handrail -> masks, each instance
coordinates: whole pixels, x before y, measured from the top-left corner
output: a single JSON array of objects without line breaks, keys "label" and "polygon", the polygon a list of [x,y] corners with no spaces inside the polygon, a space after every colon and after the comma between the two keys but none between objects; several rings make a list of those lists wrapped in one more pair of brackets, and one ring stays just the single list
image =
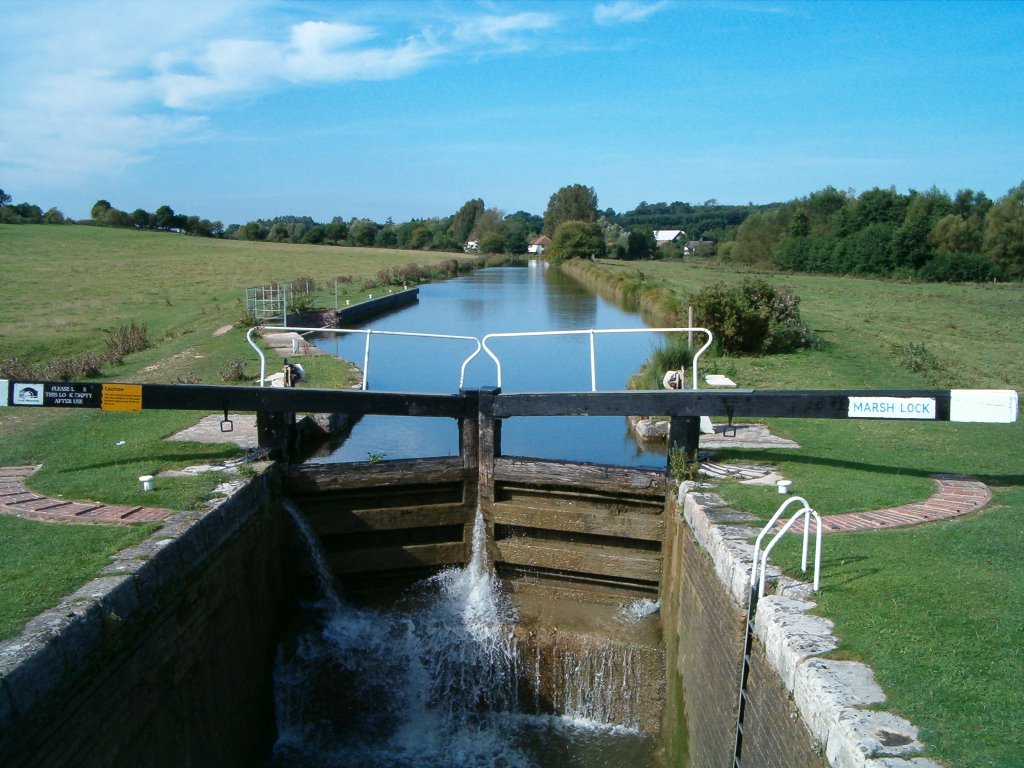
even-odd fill
[{"label": "handrail", "polygon": [[502,384],[501,362],[488,345],[489,340],[497,338],[509,338],[589,334],[591,377],[591,391],[597,391],[596,380],[596,356],[594,340],[595,334],[640,333],[702,332],[707,334],[707,341],[694,354],[692,364],[692,373],[693,389],[698,389],[698,368],[699,358],[712,345],[713,335],[709,329],[694,327],[684,327],[680,328],[649,328],[573,330],[495,333],[485,335],[482,340],[483,350],[490,356],[497,366],[497,384],[500,388]]},{"label": "handrail", "polygon": [[[815,561],[812,591],[817,591],[820,584],[820,567],[822,536],[822,525],[820,515],[810,507],[806,500],[796,495],[783,502],[769,521],[762,529],[755,542],[750,581],[752,593],[755,585],[758,586],[757,598],[763,597],[765,583],[768,555],[783,535],[803,516],[804,520],[804,530],[801,569],[807,571],[808,550],[811,514],[816,522]],[[798,501],[803,504],[774,536],[761,554],[760,563],[760,574],[758,570],[758,557],[761,543],[768,531],[772,529],[787,507]]]},{"label": "handrail", "polygon": [[256,331],[284,331],[304,334],[311,333],[328,333],[343,334],[358,333],[365,334],[364,358],[362,371],[363,375],[361,389],[366,391],[368,383],[370,340],[372,335],[384,335],[408,337],[435,338],[471,341],[476,344],[476,350],[464,360],[461,366],[459,383],[460,391],[463,385],[467,366],[480,353],[482,346],[481,341],[475,337],[470,336],[360,329],[313,328],[270,326],[255,326],[248,331],[246,337],[249,343],[256,351],[260,359],[260,371],[259,386],[265,386],[265,356],[257,344],[253,341],[252,334]]}]

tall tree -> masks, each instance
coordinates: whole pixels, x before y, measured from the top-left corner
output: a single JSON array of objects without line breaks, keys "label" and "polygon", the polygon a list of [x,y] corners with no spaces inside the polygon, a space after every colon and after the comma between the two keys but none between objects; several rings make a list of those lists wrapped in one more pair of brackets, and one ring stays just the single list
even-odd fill
[{"label": "tall tree", "polygon": [[598,199],[593,188],[578,184],[574,184],[560,189],[551,196],[543,218],[543,232],[551,238],[555,234],[560,224],[567,221],[588,222],[596,222],[598,218]]},{"label": "tall tree", "polygon": [[1008,277],[1017,278],[1024,276],[1024,180],[1023,182],[1010,190],[992,206],[987,215],[983,243],[983,251],[990,259],[1003,268]]},{"label": "tall tree", "polygon": [[478,218],[485,209],[483,200],[479,198],[467,201],[453,216],[450,231],[451,236],[460,246],[465,244],[473,230]]}]

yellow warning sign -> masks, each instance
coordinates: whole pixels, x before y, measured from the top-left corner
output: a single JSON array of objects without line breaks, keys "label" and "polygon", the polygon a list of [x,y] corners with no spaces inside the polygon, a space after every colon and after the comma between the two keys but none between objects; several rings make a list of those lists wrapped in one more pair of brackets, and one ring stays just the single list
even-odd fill
[{"label": "yellow warning sign", "polygon": [[110,384],[102,383],[101,410],[108,411],[128,412],[142,410],[142,385],[132,384]]}]

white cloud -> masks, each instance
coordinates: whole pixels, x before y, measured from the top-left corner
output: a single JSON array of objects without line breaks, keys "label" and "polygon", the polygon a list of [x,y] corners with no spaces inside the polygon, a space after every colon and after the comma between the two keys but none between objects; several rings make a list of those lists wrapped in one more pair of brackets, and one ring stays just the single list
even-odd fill
[{"label": "white cloud", "polygon": [[471,45],[493,44],[502,46],[507,50],[527,50],[534,47],[536,43],[531,34],[552,28],[557,24],[557,18],[551,14],[535,12],[525,12],[509,16],[487,15],[465,20],[455,26],[454,35],[458,41]]},{"label": "white cloud", "polygon": [[641,21],[660,10],[667,5],[666,1],[651,3],[638,2],[635,0],[615,0],[615,2],[598,4],[595,8],[593,16],[596,23],[602,25],[609,25],[619,23],[629,23]]},{"label": "white cloud", "polygon": [[[285,87],[400,78],[418,72],[450,53],[469,50],[499,53],[522,50],[533,42],[529,35],[555,26],[555,17],[545,13],[488,14],[477,17],[419,19],[420,29],[400,35],[391,30],[396,17],[378,16],[379,24],[284,17],[295,9],[275,3],[228,0],[205,4],[181,0],[174,7],[166,3],[55,3],[23,7],[7,16],[9,38],[0,52],[0,66],[8,86],[0,90],[0,168],[7,186],[46,184],[69,188],[93,176],[115,176],[176,142],[201,137],[210,124],[208,118],[222,101],[253,97]],[[332,14],[351,10],[365,21],[374,18],[374,7],[312,5],[307,9]]]}]

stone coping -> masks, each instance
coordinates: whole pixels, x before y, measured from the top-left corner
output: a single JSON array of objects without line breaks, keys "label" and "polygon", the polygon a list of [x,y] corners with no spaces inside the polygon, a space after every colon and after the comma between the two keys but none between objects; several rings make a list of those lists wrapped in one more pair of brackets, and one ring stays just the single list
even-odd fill
[{"label": "stone coping", "polygon": [[[917,755],[924,749],[914,724],[896,715],[873,708],[886,700],[869,667],[859,662],[833,660],[820,657],[838,647],[831,620],[808,613],[815,607],[810,586],[781,576],[778,567],[768,566],[768,575],[776,579],[777,593],[759,599],[753,630],[764,646],[768,660],[778,672],[813,739],[821,745],[831,768],[942,768],[939,764]],[[717,575],[738,610],[746,612],[749,595],[753,545],[749,543],[759,532],[749,526],[719,524],[712,521],[723,516],[724,500],[712,494],[694,492],[694,484],[682,483],[677,498],[684,518],[700,546],[709,554]]]}]

